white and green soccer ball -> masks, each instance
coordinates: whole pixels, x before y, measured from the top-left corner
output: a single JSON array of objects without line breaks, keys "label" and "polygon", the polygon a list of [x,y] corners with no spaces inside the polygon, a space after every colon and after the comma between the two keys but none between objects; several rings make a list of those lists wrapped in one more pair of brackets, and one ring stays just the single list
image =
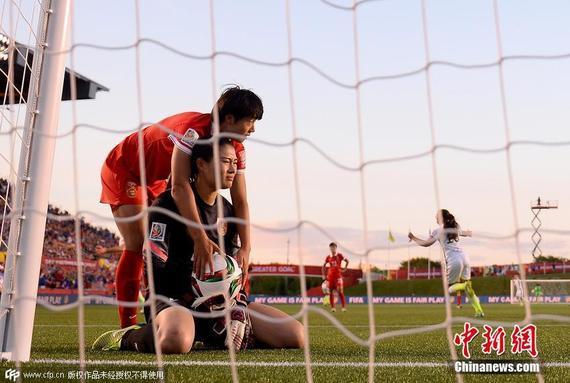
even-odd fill
[{"label": "white and green soccer ball", "polygon": [[323,294],[327,295],[331,293],[330,292],[328,281],[326,281],[326,280],[322,282],[321,286]]},{"label": "white and green soccer ball", "polygon": [[221,255],[215,252],[213,255],[213,263],[214,269],[212,273],[206,265],[205,276],[201,281],[193,271],[191,281],[192,289],[195,299],[191,306],[194,309],[220,310],[224,308],[226,303],[223,294],[227,294],[228,305],[232,306],[242,286],[242,270],[235,259],[228,255]]}]

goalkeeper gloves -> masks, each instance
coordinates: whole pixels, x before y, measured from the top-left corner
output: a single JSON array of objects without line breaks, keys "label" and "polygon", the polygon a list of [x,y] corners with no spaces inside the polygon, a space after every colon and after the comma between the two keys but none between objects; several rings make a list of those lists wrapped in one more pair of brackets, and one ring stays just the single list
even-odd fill
[{"label": "goalkeeper gloves", "polygon": [[253,334],[250,317],[247,311],[247,298],[242,289],[236,298],[236,304],[232,309],[230,315],[230,323],[227,329],[226,340],[225,344],[228,348],[232,342],[235,350],[242,350],[251,346],[253,342]]}]

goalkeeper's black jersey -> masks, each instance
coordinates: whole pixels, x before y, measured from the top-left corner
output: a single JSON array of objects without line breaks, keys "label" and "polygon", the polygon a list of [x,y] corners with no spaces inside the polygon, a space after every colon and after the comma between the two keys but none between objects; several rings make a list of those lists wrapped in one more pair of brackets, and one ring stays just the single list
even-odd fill
[{"label": "goalkeeper's black jersey", "polygon": [[[191,291],[191,276],[193,264],[192,260],[194,243],[189,235],[185,224],[161,212],[150,212],[149,217],[149,239],[152,258],[154,280],[156,293],[173,298],[179,298],[184,294]],[[221,233],[225,233],[223,238],[226,254],[233,254],[237,247],[237,224],[228,222],[224,224],[218,220],[217,209],[217,203],[211,206],[204,203],[194,188],[194,196],[202,224],[207,225],[213,225],[212,228],[207,228],[206,233],[213,242],[218,244],[218,231],[215,224],[223,225]],[[152,206],[163,208],[175,214],[179,214],[178,210],[169,190],[167,190],[156,199]],[[233,207],[229,201],[222,197],[224,217],[234,217]]]}]

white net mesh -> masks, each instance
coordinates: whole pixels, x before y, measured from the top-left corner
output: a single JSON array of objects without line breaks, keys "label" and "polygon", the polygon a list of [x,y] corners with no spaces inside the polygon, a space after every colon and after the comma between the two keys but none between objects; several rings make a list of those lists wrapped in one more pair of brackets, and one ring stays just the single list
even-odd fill
[{"label": "white net mesh", "polygon": [[[378,360],[376,346],[378,341],[445,329],[451,360],[459,359],[453,340],[453,325],[467,321],[476,324],[513,325],[509,322],[486,321],[453,315],[446,280],[442,283],[445,300],[445,319],[438,324],[378,333],[373,302],[371,265],[383,259],[385,251],[409,251],[408,244],[384,244],[371,236],[378,224],[372,217],[395,200],[391,189],[410,174],[421,179],[431,204],[438,210],[455,198],[444,163],[451,160],[449,152],[458,153],[460,166],[468,168],[480,157],[493,155],[490,167],[506,166],[501,178],[508,180],[501,191],[510,203],[508,209],[500,206],[501,228],[490,225],[490,233],[476,234],[485,244],[513,242],[513,261],[525,280],[522,237],[532,231],[521,223],[513,152],[520,147],[530,146],[552,150],[570,145],[570,141],[527,139],[512,134],[507,63],[564,61],[570,54],[551,53],[506,55],[503,49],[501,2],[494,1],[485,9],[493,39],[488,42],[491,59],[465,61],[434,59],[430,23],[430,1],[415,2],[413,8],[417,23],[421,65],[401,67],[396,59],[383,75],[374,70],[378,58],[370,54],[369,13],[380,12],[384,2],[371,0],[342,4],[322,0],[308,6],[288,1],[278,5],[255,4],[262,11],[283,21],[281,43],[287,58],[263,55],[265,41],[239,46],[223,27],[231,17],[226,12],[227,2],[211,1],[191,6],[179,2],[167,12],[137,0],[132,7],[121,6],[106,16],[128,25],[120,35],[106,31],[95,37],[85,31],[100,22],[88,16],[94,5],[76,3],[69,66],[93,71],[104,64],[101,76],[122,84],[120,108],[107,100],[87,106],[76,101],[78,92],[72,75],[71,102],[63,108],[61,128],[58,151],[72,154],[68,157],[56,157],[55,168],[68,164],[68,174],[60,175],[52,191],[61,201],[65,191],[73,190],[73,214],[47,214],[51,222],[74,221],[73,237],[67,242],[74,247],[78,302],[63,306],[41,303],[50,310],[64,310],[78,306],[78,360],[58,361],[82,366],[106,363],[86,356],[85,303],[92,299],[85,287],[87,258],[94,250],[85,246],[83,215],[110,226],[113,221],[107,210],[93,210],[85,200],[97,200],[96,179],[85,174],[98,174],[100,162],[88,160],[102,147],[91,149],[90,144],[104,135],[112,136],[107,143],[116,142],[128,132],[139,131],[164,114],[162,98],[169,98],[168,110],[187,109],[187,105],[199,105],[207,110],[218,97],[219,89],[228,82],[254,83],[267,92],[266,105],[273,104],[287,120],[279,125],[288,128],[249,139],[253,149],[250,162],[263,162],[267,156],[287,157],[291,168],[280,172],[288,177],[287,190],[294,196],[267,214],[282,214],[292,223],[276,228],[250,222],[254,230],[274,234],[296,232],[296,254],[299,265],[307,265],[307,255],[313,250],[312,239],[305,239],[308,229],[339,243],[342,251],[363,264],[368,300],[368,336],[363,338],[325,310],[308,304],[306,298],[294,317],[302,321],[307,345],[311,345],[309,312],[319,313],[353,342],[370,350],[367,364],[369,382],[374,381],[376,367],[390,365]],[[448,139],[455,134],[447,121],[438,122],[438,115],[444,115],[433,84],[446,70],[459,73],[480,71],[495,77],[493,90],[500,122],[492,122],[503,138],[491,143],[484,141],[472,144]],[[2,239],[0,251],[8,250],[7,236],[12,208],[11,190],[17,183],[18,152],[27,145],[21,133],[25,118],[24,81],[16,88],[13,78],[13,63],[0,74],[6,81],[0,131],[2,142],[0,173],[7,180],[1,184]],[[412,81],[420,82],[415,102],[422,107],[421,118],[399,115],[407,124],[420,123],[429,147],[401,152],[393,151],[391,146],[408,144],[396,129],[381,127],[386,134],[378,136],[367,130],[383,102],[408,89],[409,84],[393,85],[395,80]],[[347,220],[359,227],[357,239],[342,241],[317,218],[318,190],[309,179],[327,180],[304,171],[304,164],[313,161],[342,170],[342,186],[330,191],[331,200],[347,202]],[[42,10],[38,2],[6,1],[2,5],[2,33],[8,37],[8,56],[20,56],[25,64],[29,49],[15,41],[32,47],[38,44],[34,31]],[[341,66],[330,68],[313,63],[314,54],[327,54],[326,46],[308,52],[304,44],[296,45],[306,29],[297,30],[295,20],[314,10],[335,20],[327,28],[341,30],[323,40],[339,43]],[[174,17],[173,12],[199,15],[187,31],[175,30],[170,34],[149,27],[161,17]],[[313,381],[315,366],[328,366],[327,362],[313,361],[310,347],[304,347],[304,362],[290,362],[290,366],[304,367],[307,381]],[[525,315],[522,324],[545,318],[562,323],[570,323],[570,317],[533,313],[529,300],[523,300]],[[404,167],[394,172],[375,172],[375,168],[424,158],[430,159],[420,171]],[[338,121],[322,112],[321,102],[352,109]],[[238,366],[244,365],[230,347],[229,362],[233,382],[239,380]],[[551,282],[542,285],[549,295],[567,289],[567,283]],[[378,179],[389,180],[384,198],[374,198]],[[301,134],[300,124],[330,125],[341,132],[306,128]],[[152,274],[149,278],[149,303],[169,299],[155,295]],[[146,191],[144,155],[139,144],[141,186]],[[239,41],[252,32],[244,25],[231,31]],[[546,230],[542,232],[566,240],[570,230]],[[304,267],[299,268],[302,298],[307,297]],[[170,36],[185,32],[192,43],[182,44]],[[391,94],[376,98],[371,94],[384,84]],[[268,187],[264,192],[279,200],[283,191]],[[142,210],[146,241],[149,232],[146,218],[151,209]],[[160,370],[165,364],[159,350],[154,361]],[[251,177],[274,177],[258,169]],[[261,193],[250,189],[250,199],[261,198]],[[105,115],[112,113],[115,125],[110,127]],[[281,154],[282,147],[291,149],[291,157]],[[204,101],[197,94],[212,94],[211,99]],[[273,85],[287,90],[277,93],[270,90]],[[91,51],[95,51],[101,61],[93,62]],[[220,134],[218,124],[214,124],[214,139]],[[188,72],[202,73],[195,77],[182,75]],[[150,257],[146,256],[147,268],[152,271]],[[177,219],[189,225],[194,224],[177,215]],[[323,117],[307,117],[312,111]],[[461,374],[455,374],[456,381],[463,382]],[[116,305],[116,299],[102,299]],[[348,146],[352,156],[343,154]],[[534,287],[526,281],[529,293]],[[397,222],[405,229],[409,223]],[[157,313],[151,304],[152,318]],[[430,367],[419,363],[414,368]],[[415,214],[413,205],[407,214]],[[123,222],[141,218],[132,216]],[[536,380],[544,381],[540,372]],[[489,257],[482,262],[493,263]]]},{"label": "white net mesh", "polygon": [[510,301],[513,305],[517,303],[522,304],[526,301],[533,303],[546,303],[550,304],[554,303],[563,304],[567,304],[570,296],[570,280],[566,279],[538,279],[530,280],[514,279],[510,281]]}]

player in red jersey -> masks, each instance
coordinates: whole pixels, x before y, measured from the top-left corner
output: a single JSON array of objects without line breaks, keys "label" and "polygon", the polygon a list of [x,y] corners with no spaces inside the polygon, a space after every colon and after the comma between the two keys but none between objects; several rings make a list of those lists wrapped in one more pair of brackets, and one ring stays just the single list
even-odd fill
[{"label": "player in red jersey", "polygon": [[[346,311],[346,305],[345,296],[343,290],[343,285],[342,272],[346,271],[349,262],[341,253],[337,253],[337,244],[333,242],[329,244],[330,254],[326,258],[322,269],[323,279],[325,279],[325,274],[328,284],[331,309],[332,313],[336,311],[334,297],[334,291],[336,290],[340,298],[342,306],[342,312]],[[327,264],[329,265],[328,271],[326,274],[325,272],[327,268]],[[346,262],[343,269],[342,262]]]},{"label": "player in red jersey", "polygon": [[[143,268],[142,250],[144,239],[142,218],[134,221],[124,219],[141,213],[145,204],[149,204],[166,189],[167,180],[170,175],[172,196],[182,217],[194,222],[200,222],[194,196],[189,180],[191,175],[190,160],[192,149],[197,140],[209,138],[213,133],[214,113],[217,108],[220,132],[236,134],[240,137],[233,140],[238,160],[238,173],[230,191],[236,217],[249,222],[249,212],[244,171],[245,167],[245,150],[242,141],[255,131],[255,122],[263,117],[263,102],[254,92],[234,86],[226,89],[217,101],[212,113],[187,112],[174,115],[143,129],[139,136],[139,132],[133,133],[112,149],[103,165],[101,173],[102,187],[101,202],[110,205],[125,246],[117,266],[116,277],[117,300],[136,302]],[[194,269],[201,278],[207,263],[212,269],[212,253],[219,250],[216,244],[209,240],[204,229],[188,226],[188,231],[194,242]],[[249,223],[238,225],[238,232],[241,244],[237,257],[246,271],[251,247]],[[136,307],[119,307],[119,315],[122,328],[136,323]],[[144,173],[146,177],[146,202],[144,198],[139,158],[139,150],[144,154]],[[142,149],[138,146],[142,137]]]}]

